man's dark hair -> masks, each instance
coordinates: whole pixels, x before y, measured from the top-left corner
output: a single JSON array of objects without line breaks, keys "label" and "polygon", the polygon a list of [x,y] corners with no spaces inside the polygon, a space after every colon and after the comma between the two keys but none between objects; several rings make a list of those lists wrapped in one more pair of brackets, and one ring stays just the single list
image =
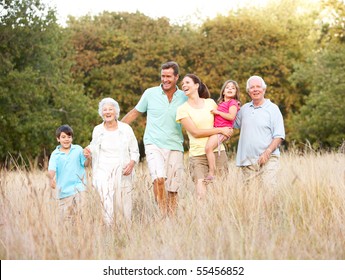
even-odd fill
[{"label": "man's dark hair", "polygon": [[179,67],[177,63],[173,61],[168,61],[170,62],[167,62],[163,64],[162,63],[161,69],[164,70],[162,69],[167,69],[172,68],[174,70],[174,74],[175,76],[179,75]]},{"label": "man's dark hair", "polygon": [[67,125],[63,125],[56,129],[56,137],[59,138],[62,132],[63,132],[69,136],[72,136],[73,138],[73,130],[70,126],[66,124]]}]

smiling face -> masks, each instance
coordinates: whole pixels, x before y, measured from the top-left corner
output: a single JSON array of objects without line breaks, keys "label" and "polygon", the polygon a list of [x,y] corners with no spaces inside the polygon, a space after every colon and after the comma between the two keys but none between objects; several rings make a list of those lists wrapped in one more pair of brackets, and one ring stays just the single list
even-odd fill
[{"label": "smiling face", "polygon": [[61,132],[60,136],[58,138],[57,136],[57,141],[60,143],[62,150],[68,150],[70,147],[73,139],[72,135],[69,135],[64,132]]},{"label": "smiling face", "polygon": [[114,106],[111,104],[107,103],[103,105],[102,110],[102,117],[105,123],[106,122],[111,122],[115,120],[116,120],[116,110]]},{"label": "smiling face", "polygon": [[255,106],[259,106],[263,104],[264,102],[265,89],[263,87],[261,80],[258,78],[252,78],[249,83],[248,93],[252,100]]},{"label": "smiling face", "polygon": [[199,84],[195,83],[192,78],[191,78],[187,76],[183,78],[182,83],[182,89],[185,93],[187,97],[188,96],[195,94],[198,94],[198,90]]},{"label": "smiling face", "polygon": [[164,92],[168,93],[175,92],[176,90],[176,86],[179,76],[174,74],[174,72],[173,68],[170,68],[166,69],[162,69],[161,72],[161,78],[162,88]]},{"label": "smiling face", "polygon": [[237,89],[234,83],[230,82],[226,85],[226,86],[223,93],[224,97],[224,100],[227,101],[236,97]]}]

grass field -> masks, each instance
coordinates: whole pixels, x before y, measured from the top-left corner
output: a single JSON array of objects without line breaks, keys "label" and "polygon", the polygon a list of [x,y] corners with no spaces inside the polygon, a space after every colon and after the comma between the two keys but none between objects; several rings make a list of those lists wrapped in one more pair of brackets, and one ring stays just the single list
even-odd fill
[{"label": "grass field", "polygon": [[192,182],[188,179],[185,187],[180,192],[179,207],[176,219],[161,219],[154,201],[149,175],[145,163],[141,163],[136,167],[137,180],[133,190],[133,223],[130,229],[120,222],[109,228],[102,225],[99,205],[96,192],[89,186],[87,194],[88,210],[84,213],[82,222],[73,224],[60,221],[53,193],[49,187],[46,172],[35,169],[29,172],[19,168],[0,171],[0,258],[4,260],[91,259],[149,260],[156,259],[183,260],[234,259],[238,260],[307,259],[320,260],[329,259],[336,260],[345,260],[345,155],[341,153],[316,153],[312,152],[301,154],[291,152],[282,154],[279,187],[274,194],[271,190],[254,186],[242,187],[233,158],[229,162],[230,172],[228,176],[220,178],[215,185],[209,186],[207,197],[204,201],[196,201]]}]

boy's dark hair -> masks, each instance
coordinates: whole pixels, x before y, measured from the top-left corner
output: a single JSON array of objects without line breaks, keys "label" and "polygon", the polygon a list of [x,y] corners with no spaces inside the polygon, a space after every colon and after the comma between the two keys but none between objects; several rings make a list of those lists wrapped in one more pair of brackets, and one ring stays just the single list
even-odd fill
[{"label": "boy's dark hair", "polygon": [[179,67],[177,63],[173,61],[168,61],[170,62],[167,62],[163,64],[162,64],[161,68],[162,70],[172,68],[174,70],[174,74],[176,77],[179,73]]},{"label": "boy's dark hair", "polygon": [[73,138],[73,130],[70,126],[66,124],[67,125],[63,125],[56,129],[56,137],[59,138],[62,132],[63,132],[69,136],[72,136]]}]

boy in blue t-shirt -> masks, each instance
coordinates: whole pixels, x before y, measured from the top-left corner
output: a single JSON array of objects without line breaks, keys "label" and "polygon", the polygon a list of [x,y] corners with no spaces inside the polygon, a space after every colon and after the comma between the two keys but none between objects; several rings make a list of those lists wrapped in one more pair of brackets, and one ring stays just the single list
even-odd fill
[{"label": "boy in blue t-shirt", "polygon": [[85,190],[86,180],[86,176],[85,167],[87,163],[81,146],[72,144],[73,138],[73,129],[68,125],[61,125],[56,131],[56,136],[57,140],[60,144],[56,148],[51,155],[48,166],[48,174],[51,188],[56,190],[56,196],[59,200],[59,207],[63,216],[67,211],[67,215],[70,216],[74,214],[78,208],[82,206],[81,193]]}]

